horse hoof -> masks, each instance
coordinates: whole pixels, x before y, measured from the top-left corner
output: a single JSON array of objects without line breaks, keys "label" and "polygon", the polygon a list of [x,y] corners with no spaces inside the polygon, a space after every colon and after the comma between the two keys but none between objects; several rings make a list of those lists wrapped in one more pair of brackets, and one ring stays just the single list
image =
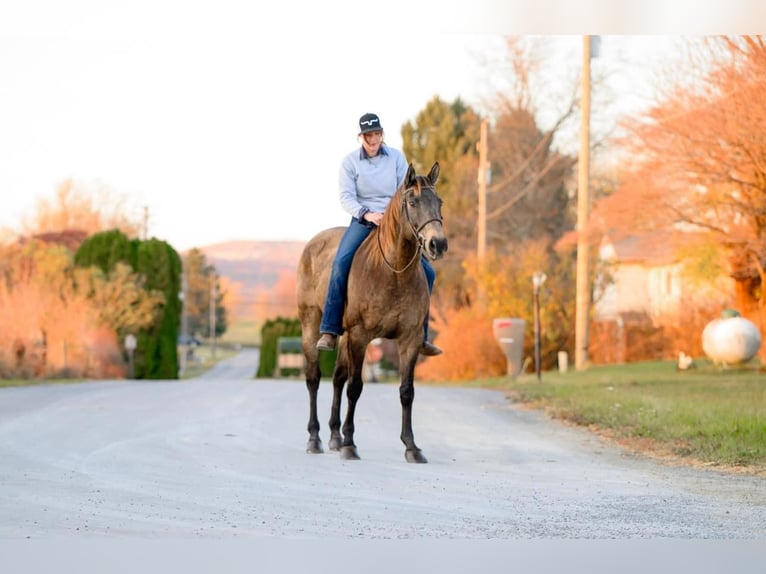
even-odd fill
[{"label": "horse hoof", "polygon": [[359,460],[360,458],[358,454],[355,446],[343,446],[340,450],[340,455],[342,459],[347,460]]},{"label": "horse hoof", "polygon": [[307,445],[306,452],[310,454],[320,454],[324,452],[322,446],[321,440],[317,439],[315,440],[309,440]]},{"label": "horse hoof", "polygon": [[341,439],[338,437],[331,437],[331,438],[328,445],[330,450],[333,451],[339,451],[341,447]]},{"label": "horse hoof", "polygon": [[427,459],[425,457],[422,453],[420,449],[414,450],[409,450],[409,449],[405,451],[405,457],[407,462],[414,463],[427,463]]}]

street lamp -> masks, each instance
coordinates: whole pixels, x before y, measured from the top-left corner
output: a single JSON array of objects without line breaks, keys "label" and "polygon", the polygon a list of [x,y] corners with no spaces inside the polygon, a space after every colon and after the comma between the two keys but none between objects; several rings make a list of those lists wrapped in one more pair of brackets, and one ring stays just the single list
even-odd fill
[{"label": "street lamp", "polygon": [[536,376],[539,383],[541,380],[541,360],[540,356],[541,338],[540,315],[539,294],[540,288],[547,278],[546,274],[541,272],[535,272],[533,276],[534,308],[534,344],[535,364]]}]

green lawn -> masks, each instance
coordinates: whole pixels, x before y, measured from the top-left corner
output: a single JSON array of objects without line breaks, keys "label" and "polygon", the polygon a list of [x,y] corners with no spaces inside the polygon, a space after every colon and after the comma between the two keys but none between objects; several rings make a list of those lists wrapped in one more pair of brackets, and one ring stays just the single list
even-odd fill
[{"label": "green lawn", "polygon": [[677,371],[675,362],[651,362],[617,366],[594,367],[581,371],[543,373],[541,383],[532,375],[524,375],[514,381],[504,378],[483,381],[484,386],[507,390],[514,401],[543,409],[554,417],[585,426],[633,446],[722,467],[737,467],[758,473],[766,473],[766,376],[756,364],[723,370],[703,361],[696,368],[686,371]]},{"label": "green lawn", "polygon": [[263,321],[251,320],[241,320],[232,323],[227,329],[220,339],[221,343],[226,344],[240,344],[246,346],[258,346],[261,342],[261,330],[263,325]]}]

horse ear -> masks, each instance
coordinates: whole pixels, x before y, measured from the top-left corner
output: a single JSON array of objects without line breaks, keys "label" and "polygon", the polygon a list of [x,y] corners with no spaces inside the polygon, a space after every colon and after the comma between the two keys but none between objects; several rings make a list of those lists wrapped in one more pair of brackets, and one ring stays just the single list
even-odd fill
[{"label": "horse ear", "polygon": [[433,165],[429,174],[429,179],[432,185],[435,185],[438,179],[440,169],[438,161],[436,161]]},{"label": "horse ear", "polygon": [[414,167],[412,163],[410,163],[407,170],[404,181],[404,189],[409,188],[414,186],[416,182],[416,173]]}]

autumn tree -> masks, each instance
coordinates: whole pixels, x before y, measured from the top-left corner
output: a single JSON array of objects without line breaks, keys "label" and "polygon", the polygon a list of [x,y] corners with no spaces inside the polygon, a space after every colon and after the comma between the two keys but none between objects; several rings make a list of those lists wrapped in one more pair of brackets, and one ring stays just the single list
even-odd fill
[{"label": "autumn tree", "polygon": [[476,143],[479,137],[480,119],[477,113],[458,98],[450,104],[435,96],[416,117],[414,122],[408,122],[402,127],[403,153],[419,172],[427,172],[436,160],[440,163],[441,169],[437,190],[444,203],[443,211],[445,228],[449,237],[449,256],[436,264],[439,280],[434,295],[437,307],[464,305],[469,296],[465,290],[464,272],[461,261],[476,249],[476,170],[477,160]]},{"label": "autumn tree", "polygon": [[215,335],[219,336],[226,332],[228,315],[224,302],[227,294],[222,279],[218,274],[214,265],[208,263],[205,253],[194,247],[182,257],[183,265],[184,283],[183,288],[184,296],[183,300],[187,334],[191,336],[198,335],[204,337],[210,337],[211,322],[210,318],[211,298],[215,309]]},{"label": "autumn tree", "polygon": [[[426,167],[436,158],[442,166],[442,174],[450,174],[443,184],[441,178],[437,189],[444,200],[443,211],[450,244],[446,260],[438,263],[434,300],[449,303],[433,320],[435,328],[442,331],[440,346],[451,347],[448,323],[462,325],[455,339],[455,352],[465,351],[466,319],[454,313],[462,309],[488,331],[495,313],[508,313],[524,318],[532,325],[532,274],[539,271],[548,274],[550,299],[546,300],[545,311],[549,325],[544,352],[547,366],[551,365],[556,352],[571,345],[574,292],[574,252],[557,252],[554,247],[561,236],[574,227],[574,210],[569,188],[577,158],[560,151],[556,139],[576,117],[578,101],[574,89],[546,127],[541,126],[532,87],[534,62],[529,53],[519,49],[518,39],[508,39],[507,69],[511,77],[508,90],[496,93],[488,107],[490,123],[488,141],[491,181],[487,191],[487,256],[485,261],[477,261],[478,144],[481,118],[478,113],[457,99],[451,106],[435,97],[417,117],[415,124],[406,124],[402,131],[405,152],[409,160]],[[479,288],[488,296],[484,315],[477,313],[477,295]],[[486,340],[472,335],[471,340]]]},{"label": "autumn tree", "polygon": [[621,140],[622,148],[634,167],[626,174],[613,202],[633,207],[612,225],[628,225],[640,229],[675,226],[706,232],[728,259],[731,276],[736,280],[738,305],[744,314],[763,304],[763,285],[766,280],[766,142],[763,135],[766,131],[766,44],[761,36],[711,37],[690,46],[684,68],[673,70],[675,80],[660,97],[657,104],[638,117],[626,122],[627,136]]},{"label": "autumn tree", "polygon": [[142,288],[151,294],[159,294],[152,305],[154,319],[152,323],[143,327],[137,332],[138,345],[134,354],[136,378],[173,379],[178,376],[177,341],[181,318],[181,257],[167,242],[154,238],[142,241],[136,239],[130,240],[117,229],[94,234],[83,242],[75,255],[77,265],[84,268],[94,267],[105,273],[114,274],[120,264],[126,264],[140,281]]},{"label": "autumn tree", "polygon": [[52,200],[46,199],[39,200],[36,212],[29,218],[24,221],[22,231],[27,234],[75,229],[91,234],[110,229],[118,229],[130,237],[137,237],[142,227],[141,214],[137,207],[131,205],[129,198],[98,182],[85,183],[68,178],[58,186]]},{"label": "autumn tree", "polygon": [[30,240],[2,247],[3,279],[0,285],[0,361],[8,365],[9,348],[20,354],[11,361],[17,376],[57,376],[62,373],[71,376],[122,376],[124,365],[120,345],[120,334],[143,328],[154,322],[154,308],[158,303],[156,296],[142,289],[137,276],[125,264],[118,264],[115,272],[108,275],[96,267],[83,268],[75,265],[72,252],[65,246],[37,240]]},{"label": "autumn tree", "polygon": [[145,289],[145,279],[133,271],[128,263],[119,262],[107,273],[96,267],[74,269],[75,288],[94,305],[100,323],[114,331],[118,337],[122,342],[127,334],[134,334],[153,325],[165,301],[165,296],[161,292]]}]

